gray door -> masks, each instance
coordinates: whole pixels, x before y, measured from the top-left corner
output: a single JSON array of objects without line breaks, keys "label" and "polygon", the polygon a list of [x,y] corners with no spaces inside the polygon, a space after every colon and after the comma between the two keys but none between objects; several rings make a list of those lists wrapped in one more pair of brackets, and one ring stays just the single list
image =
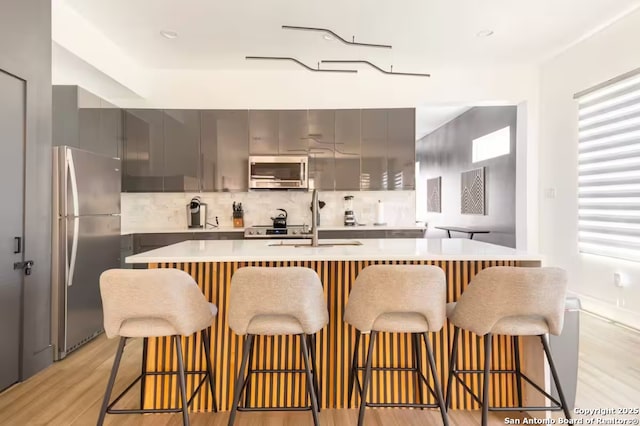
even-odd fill
[{"label": "gray door", "polygon": [[24,164],[25,87],[23,81],[0,70],[0,145],[2,152],[0,156],[0,198],[4,201],[0,213],[0,340],[0,391],[19,380],[19,351],[21,335],[20,325],[21,293],[23,274],[21,269],[14,270],[13,263],[23,261],[23,246]]}]

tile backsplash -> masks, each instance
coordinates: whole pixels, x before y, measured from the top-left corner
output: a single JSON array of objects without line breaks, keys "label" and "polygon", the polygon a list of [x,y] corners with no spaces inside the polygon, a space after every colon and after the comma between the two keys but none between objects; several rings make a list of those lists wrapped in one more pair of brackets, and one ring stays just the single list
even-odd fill
[{"label": "tile backsplash", "polygon": [[[130,231],[149,229],[187,229],[186,205],[194,195],[198,195],[208,206],[208,222],[214,222],[217,215],[220,227],[232,227],[232,202],[243,203],[245,226],[268,225],[272,223],[270,218],[280,213],[275,209],[282,208],[288,211],[288,224],[311,224],[310,204],[311,200],[311,192],[281,191],[243,192],[238,193],[222,192],[187,193],[121,193],[122,229]],[[415,191],[328,191],[319,193],[319,200],[326,202],[325,207],[320,210],[321,226],[343,226],[344,203],[343,198],[347,195],[354,195],[353,206],[357,221],[362,224],[371,225],[376,221],[378,199],[384,204],[384,216],[386,224],[407,226],[415,224]]]}]

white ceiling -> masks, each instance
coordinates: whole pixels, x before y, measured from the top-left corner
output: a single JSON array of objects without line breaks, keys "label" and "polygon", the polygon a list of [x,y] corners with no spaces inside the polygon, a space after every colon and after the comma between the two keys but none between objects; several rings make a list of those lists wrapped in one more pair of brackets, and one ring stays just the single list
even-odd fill
[{"label": "white ceiling", "polygon": [[[244,60],[245,55],[294,56],[313,66],[319,59],[368,59],[385,68],[393,64],[396,71],[429,72],[431,67],[456,66],[492,66],[498,64],[534,64],[561,50],[598,27],[640,5],[640,0],[354,0],[301,1],[297,0],[247,0],[225,1],[201,0],[57,0],[67,3],[121,49],[128,56],[146,68],[199,69],[295,69],[297,65],[290,63],[266,63]],[[347,46],[337,41],[325,41],[320,33],[283,30],[280,25],[327,27],[346,38],[356,37],[356,41],[392,44],[394,49],[376,49]],[[180,37],[169,41],[158,34],[163,29],[177,31]],[[475,35],[484,28],[494,31],[494,36],[481,39]]]},{"label": "white ceiling", "polygon": [[418,140],[432,132],[470,109],[470,106],[437,106],[422,106],[416,108],[416,118],[415,122],[416,130],[415,136],[417,141]]}]

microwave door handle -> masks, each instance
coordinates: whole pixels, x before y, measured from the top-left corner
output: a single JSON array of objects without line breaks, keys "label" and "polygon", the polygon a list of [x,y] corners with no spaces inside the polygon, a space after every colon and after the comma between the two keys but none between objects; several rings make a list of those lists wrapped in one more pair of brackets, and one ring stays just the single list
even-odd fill
[{"label": "microwave door handle", "polygon": [[300,164],[300,182],[301,186],[304,186],[305,176],[306,175],[305,164],[306,163],[302,162]]}]

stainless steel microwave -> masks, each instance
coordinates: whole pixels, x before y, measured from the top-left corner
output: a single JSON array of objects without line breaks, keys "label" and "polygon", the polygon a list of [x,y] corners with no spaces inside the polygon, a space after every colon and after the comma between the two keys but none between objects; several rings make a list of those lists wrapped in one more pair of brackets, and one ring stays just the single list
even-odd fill
[{"label": "stainless steel microwave", "polygon": [[308,156],[249,156],[249,189],[308,189]]}]

